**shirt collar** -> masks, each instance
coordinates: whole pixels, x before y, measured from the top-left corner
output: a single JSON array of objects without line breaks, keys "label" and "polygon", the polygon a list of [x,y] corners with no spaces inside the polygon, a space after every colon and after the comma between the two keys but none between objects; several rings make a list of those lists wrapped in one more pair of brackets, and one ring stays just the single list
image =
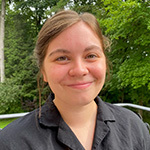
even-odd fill
[{"label": "shirt collar", "polygon": [[59,121],[60,123],[61,116],[53,101],[54,98],[52,94],[50,94],[45,104],[42,106],[41,111],[41,115],[39,119],[39,123],[45,126],[50,127],[58,127],[59,125]]},{"label": "shirt collar", "polygon": [[107,106],[112,104],[107,103],[102,101],[100,97],[97,96],[95,99],[95,103],[96,102],[98,106],[97,119],[104,122],[111,121],[109,122],[114,122],[115,120],[115,118],[109,106]]},{"label": "shirt collar", "polygon": [[[39,119],[39,123],[45,126],[50,127],[58,127],[60,122],[62,119],[60,114],[58,110],[53,102],[54,95],[50,95],[47,100],[46,103],[42,106],[41,111],[41,115]],[[96,102],[98,106],[97,119],[98,120],[105,122],[109,121],[114,123],[115,119],[113,114],[107,105],[110,105],[104,102],[98,97],[95,98],[95,99],[95,103]]]}]

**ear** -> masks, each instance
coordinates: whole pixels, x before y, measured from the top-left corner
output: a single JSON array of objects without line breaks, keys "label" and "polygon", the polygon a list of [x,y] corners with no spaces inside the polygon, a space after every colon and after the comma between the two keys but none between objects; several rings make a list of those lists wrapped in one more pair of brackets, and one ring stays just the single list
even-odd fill
[{"label": "ear", "polygon": [[45,71],[42,69],[41,70],[41,74],[42,72],[44,82],[48,82],[47,79]]}]

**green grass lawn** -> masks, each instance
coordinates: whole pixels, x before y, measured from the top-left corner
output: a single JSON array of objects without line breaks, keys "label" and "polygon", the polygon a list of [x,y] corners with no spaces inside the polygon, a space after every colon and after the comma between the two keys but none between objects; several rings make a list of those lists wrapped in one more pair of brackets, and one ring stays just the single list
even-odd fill
[{"label": "green grass lawn", "polygon": [[18,118],[14,118],[10,119],[0,119],[0,128],[2,129],[3,128],[13,121],[17,119]]}]

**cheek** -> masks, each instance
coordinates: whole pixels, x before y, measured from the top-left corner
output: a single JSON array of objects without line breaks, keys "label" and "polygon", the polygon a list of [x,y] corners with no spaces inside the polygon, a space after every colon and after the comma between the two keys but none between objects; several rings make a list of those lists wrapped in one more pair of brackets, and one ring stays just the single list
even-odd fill
[{"label": "cheek", "polygon": [[92,69],[91,67],[91,71],[93,75],[93,76],[99,80],[103,80],[104,79],[105,80],[106,71],[106,67],[105,63],[103,64],[99,64],[101,63],[93,65]]},{"label": "cheek", "polygon": [[62,81],[67,75],[68,69],[65,67],[61,66],[61,67],[56,65],[54,66],[49,66],[49,69],[47,69],[46,74],[47,79],[50,86],[52,83],[58,83]]}]

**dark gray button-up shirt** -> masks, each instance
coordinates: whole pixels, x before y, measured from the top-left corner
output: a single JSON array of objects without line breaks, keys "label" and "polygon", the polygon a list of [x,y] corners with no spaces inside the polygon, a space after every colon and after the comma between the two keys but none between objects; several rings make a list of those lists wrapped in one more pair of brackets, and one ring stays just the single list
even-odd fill
[{"label": "dark gray button-up shirt", "polygon": [[[38,109],[21,118],[8,125],[7,127],[0,131],[0,150],[63,150],[67,149],[74,150],[85,150],[69,127],[63,120],[60,114],[55,106],[51,97],[50,96],[44,106],[42,106],[41,115],[38,119]],[[144,124],[137,115],[130,111],[124,108],[107,103],[103,102],[98,96],[95,100],[98,106],[97,120],[96,123],[95,133],[92,150],[150,150],[150,137],[149,132]]]}]

